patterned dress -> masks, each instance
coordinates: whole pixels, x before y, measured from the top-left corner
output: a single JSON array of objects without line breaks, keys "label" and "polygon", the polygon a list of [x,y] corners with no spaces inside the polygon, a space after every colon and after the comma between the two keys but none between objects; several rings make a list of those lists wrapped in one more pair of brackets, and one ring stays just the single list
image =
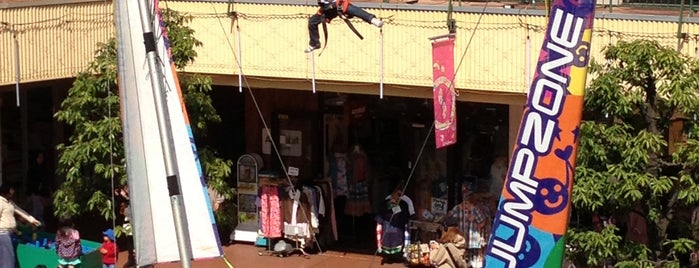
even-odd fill
[{"label": "patterned dress", "polygon": [[280,202],[278,188],[273,186],[263,186],[260,191],[261,191],[260,203],[261,203],[259,215],[263,237],[274,238],[282,237],[282,223],[280,207]]}]

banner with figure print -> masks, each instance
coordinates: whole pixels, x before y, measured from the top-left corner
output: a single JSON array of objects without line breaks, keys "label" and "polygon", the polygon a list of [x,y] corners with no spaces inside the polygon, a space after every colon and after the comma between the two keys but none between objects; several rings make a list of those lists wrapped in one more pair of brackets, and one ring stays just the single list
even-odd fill
[{"label": "banner with figure print", "polygon": [[595,0],[553,0],[547,28],[535,73],[513,151],[485,256],[485,268],[561,267],[565,246],[564,235],[567,229],[574,176],[575,162],[584,95],[595,4]]},{"label": "banner with figure print", "polygon": [[443,38],[432,39],[433,65],[433,88],[435,128],[435,140],[437,149],[456,143],[456,93],[454,83],[454,58],[453,54],[454,44],[454,35],[448,35]]}]

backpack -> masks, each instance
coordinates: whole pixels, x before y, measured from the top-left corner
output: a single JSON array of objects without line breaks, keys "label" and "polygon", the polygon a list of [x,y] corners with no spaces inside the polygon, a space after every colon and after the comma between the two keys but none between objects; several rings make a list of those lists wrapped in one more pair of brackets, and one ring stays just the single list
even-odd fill
[{"label": "backpack", "polygon": [[82,248],[80,240],[72,237],[72,235],[65,236],[56,236],[56,252],[59,257],[67,260],[79,258],[82,254]]}]

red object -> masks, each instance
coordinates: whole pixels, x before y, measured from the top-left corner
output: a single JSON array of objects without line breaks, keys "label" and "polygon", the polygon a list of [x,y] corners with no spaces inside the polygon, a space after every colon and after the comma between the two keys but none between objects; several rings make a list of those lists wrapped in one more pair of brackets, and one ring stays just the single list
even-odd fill
[{"label": "red object", "polygon": [[432,66],[433,70],[433,89],[436,149],[451,145],[457,142],[456,131],[456,93],[454,83],[454,58],[453,54],[454,44],[454,37],[450,37],[432,41],[433,62]]},{"label": "red object", "polygon": [[102,260],[103,264],[116,264],[117,260],[118,248],[117,244],[110,240],[108,241],[103,243],[100,249],[100,251],[102,254]]},{"label": "red object", "polygon": [[[343,16],[344,15],[348,14],[346,12],[350,3],[351,5],[350,0],[338,0],[334,1],[337,6],[342,12]],[[323,9],[321,8],[319,8],[317,12],[318,15],[322,15],[323,13]],[[330,22],[334,17],[332,18],[326,18],[326,22]]]}]

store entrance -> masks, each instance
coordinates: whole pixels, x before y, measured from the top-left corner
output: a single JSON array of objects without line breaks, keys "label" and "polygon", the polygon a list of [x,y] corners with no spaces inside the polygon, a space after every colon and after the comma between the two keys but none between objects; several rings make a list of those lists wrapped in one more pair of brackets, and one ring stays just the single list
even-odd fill
[{"label": "store entrance", "polygon": [[[339,249],[365,253],[374,253],[376,249],[376,222],[374,218],[385,203],[385,198],[400,184],[406,181],[429,129],[431,120],[430,110],[432,103],[422,99],[389,97],[380,99],[375,96],[347,95],[340,97],[334,93],[325,100],[326,106],[324,119],[325,131],[325,147],[326,155],[347,154],[347,191],[336,191],[335,211],[337,216],[338,240],[335,246]],[[326,174],[333,174],[334,168],[332,161],[326,161]],[[433,151],[434,147],[427,148]]]},{"label": "store entrance", "polygon": [[[324,151],[330,158],[325,164],[325,174],[332,174],[335,169],[332,163],[337,155],[346,155],[347,181],[346,191],[335,191],[336,200],[335,205],[338,233],[337,250],[373,253],[377,250],[375,217],[386,204],[386,198],[400,185],[406,185],[404,194],[412,200],[415,214],[410,219],[419,222],[432,222],[438,213],[444,213],[463,199],[461,185],[468,182],[473,192],[488,192],[491,184],[491,166],[498,156],[507,155],[508,107],[504,105],[475,103],[457,103],[457,143],[446,148],[436,149],[433,130],[433,104],[431,99],[388,97],[380,99],[375,96],[353,95],[340,95],[332,93],[326,98],[324,112]],[[415,232],[410,234],[413,241],[434,239],[436,234]]]}]

